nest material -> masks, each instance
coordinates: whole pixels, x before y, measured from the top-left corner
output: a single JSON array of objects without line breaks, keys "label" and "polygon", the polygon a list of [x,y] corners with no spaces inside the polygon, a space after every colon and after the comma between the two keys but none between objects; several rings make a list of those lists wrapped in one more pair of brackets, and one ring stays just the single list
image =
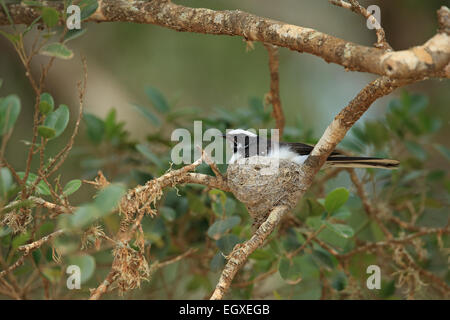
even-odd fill
[{"label": "nest material", "polygon": [[229,165],[227,171],[227,180],[228,184],[236,198],[245,204],[251,216],[254,220],[253,227],[258,228],[261,223],[265,221],[272,208],[278,205],[285,205],[292,209],[295,206],[302,191],[302,178],[301,166],[293,162],[282,159],[278,160],[265,157],[253,156]]}]

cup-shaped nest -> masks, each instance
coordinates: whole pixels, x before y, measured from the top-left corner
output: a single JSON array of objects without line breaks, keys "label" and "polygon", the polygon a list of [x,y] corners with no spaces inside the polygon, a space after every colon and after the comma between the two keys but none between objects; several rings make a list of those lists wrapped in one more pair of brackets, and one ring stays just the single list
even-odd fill
[{"label": "cup-shaped nest", "polygon": [[301,175],[303,176],[300,165],[288,160],[256,156],[242,159],[235,163],[229,165],[227,171],[227,176],[228,184],[233,193],[238,200],[245,204],[250,214],[254,220],[254,226],[257,227],[265,220],[273,207],[279,205],[285,205],[291,208],[295,206],[301,193],[302,187]]}]

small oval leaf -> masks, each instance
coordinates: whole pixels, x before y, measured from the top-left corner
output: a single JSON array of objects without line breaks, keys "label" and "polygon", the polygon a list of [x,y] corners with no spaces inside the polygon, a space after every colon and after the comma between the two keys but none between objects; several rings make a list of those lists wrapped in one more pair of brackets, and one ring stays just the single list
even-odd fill
[{"label": "small oval leaf", "polygon": [[19,97],[16,95],[12,94],[0,100],[0,136],[6,133],[12,129],[19,115],[21,108],[21,103]]},{"label": "small oval leaf", "polygon": [[39,53],[42,55],[53,57],[66,60],[71,59],[74,55],[72,51],[63,44],[62,43],[54,42],[56,43],[51,43],[46,45],[42,48],[41,49]]},{"label": "small oval leaf", "polygon": [[101,142],[105,134],[105,125],[103,121],[99,118],[93,114],[85,113],[83,117],[87,127],[87,133],[89,138],[93,143],[98,144]]},{"label": "small oval leaf", "polygon": [[329,193],[325,199],[325,201],[324,206],[328,213],[332,213],[346,203],[349,197],[349,191],[345,188],[341,187],[336,189]]},{"label": "small oval leaf", "polygon": [[45,92],[41,94],[40,99],[39,109],[42,114],[46,115],[54,110],[54,102],[53,98],[50,94]]},{"label": "small oval leaf", "polygon": [[76,179],[68,182],[63,189],[63,193],[67,196],[72,194],[78,190],[81,186],[82,182],[80,181],[82,180]]},{"label": "small oval leaf", "polygon": [[342,224],[333,224],[327,221],[324,221],[324,223],[326,226],[326,227],[340,236],[344,238],[350,238],[354,235],[354,231],[353,230],[350,226]]},{"label": "small oval leaf", "polygon": [[40,126],[38,126],[38,131],[39,135],[43,137],[43,138],[50,139],[54,138],[56,135],[56,131],[52,128],[42,125]]},{"label": "small oval leaf", "polygon": [[55,136],[52,138],[55,138],[62,134],[63,132],[66,128],[68,124],[69,120],[69,110],[67,106],[65,105],[60,105],[58,109],[51,113],[47,116],[44,122],[44,125],[55,130]]},{"label": "small oval leaf", "polygon": [[151,101],[153,105],[159,112],[164,113],[168,112],[169,110],[169,105],[166,99],[162,93],[157,89],[153,87],[146,87],[145,91],[148,97]]},{"label": "small oval leaf", "polygon": [[42,18],[47,27],[51,28],[55,26],[58,22],[59,18],[59,12],[53,8],[49,7],[43,7],[42,10]]}]

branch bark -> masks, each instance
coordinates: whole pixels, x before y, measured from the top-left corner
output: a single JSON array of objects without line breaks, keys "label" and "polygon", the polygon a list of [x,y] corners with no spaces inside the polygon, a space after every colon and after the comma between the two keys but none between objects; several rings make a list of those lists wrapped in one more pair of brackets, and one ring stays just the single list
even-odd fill
[{"label": "branch bark", "polygon": [[274,208],[270,213],[267,219],[261,225],[250,239],[244,243],[236,246],[228,257],[227,263],[222,273],[214,291],[211,297],[211,300],[215,300],[222,299],[225,294],[228,290],[234,277],[240,268],[244,265],[251,253],[252,253],[264,243],[265,239],[271,234],[282,218],[288,211],[288,206],[280,206]]},{"label": "branch bark", "polygon": [[264,44],[265,48],[267,49],[269,58],[270,82],[270,92],[266,96],[267,101],[271,103],[273,107],[272,115],[276,122],[276,127],[279,131],[279,137],[282,137],[284,129],[285,123],[285,119],[281,103],[280,95],[279,90],[279,71],[278,73],[279,65],[279,61],[278,48],[270,44]]},{"label": "branch bark", "polygon": [[[238,10],[217,11],[204,8],[191,8],[174,4],[169,1],[155,0],[151,1],[123,0],[101,0],[97,11],[87,20],[98,22],[127,22],[157,25],[178,31],[220,35],[241,36],[250,41],[259,41],[301,52],[306,52],[320,57],[326,61],[344,66],[348,70],[366,72],[398,78],[449,77],[447,73],[441,71],[450,63],[450,38],[448,32],[450,21],[444,17],[448,16],[449,9],[444,6],[438,11],[438,20],[440,24],[439,32],[424,44],[407,50],[397,51],[391,51],[359,45],[312,29],[298,26],[258,16]],[[6,5],[15,24],[31,24],[39,15],[39,11],[22,3]],[[9,25],[5,12],[1,8],[0,13],[0,25]],[[62,0],[46,4],[62,11],[63,7]]]}]

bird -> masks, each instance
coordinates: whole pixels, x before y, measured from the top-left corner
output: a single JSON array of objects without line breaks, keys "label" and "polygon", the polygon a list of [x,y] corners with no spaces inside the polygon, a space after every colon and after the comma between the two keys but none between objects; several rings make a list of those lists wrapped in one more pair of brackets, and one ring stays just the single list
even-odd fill
[{"label": "bird", "polygon": [[[314,147],[313,145],[297,142],[298,143],[286,142],[278,142],[274,140],[269,140],[259,136],[252,132],[242,129],[233,129],[222,135],[233,149],[233,154],[228,163],[231,164],[235,163],[242,159],[248,158],[254,156],[260,156],[278,159],[285,159],[301,165],[305,162]],[[370,168],[397,169],[399,165],[399,161],[390,159],[371,157],[361,157],[347,156],[336,150],[334,150],[327,159],[324,167],[359,168]]]}]

